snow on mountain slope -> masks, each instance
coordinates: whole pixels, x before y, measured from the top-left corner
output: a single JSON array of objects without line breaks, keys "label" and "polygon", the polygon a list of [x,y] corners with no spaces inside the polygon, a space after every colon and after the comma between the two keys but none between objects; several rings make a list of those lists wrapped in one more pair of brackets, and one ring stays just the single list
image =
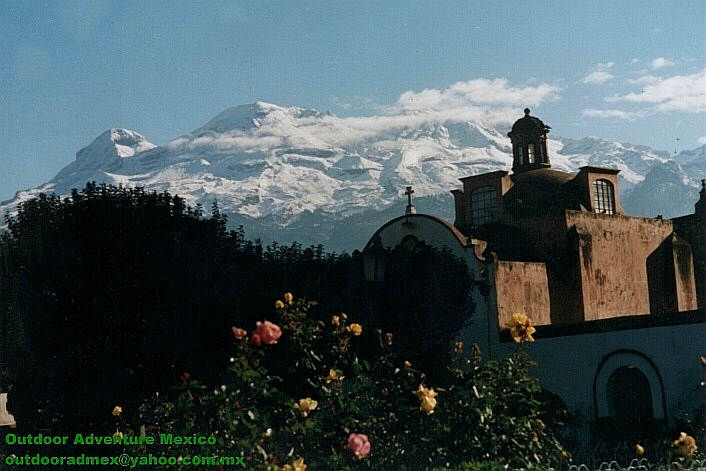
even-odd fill
[{"label": "snow on mountain slope", "polygon": [[138,133],[123,129],[116,128],[105,131],[91,143],[76,153],[76,160],[62,169],[53,179],[37,188],[18,191],[12,200],[2,202],[0,206],[3,214],[14,209],[19,203],[35,197],[42,193],[55,193],[59,195],[68,195],[73,188],[82,188],[86,182],[93,181],[116,184],[123,182],[123,178],[120,174],[130,170],[131,166],[128,160],[136,155],[146,152],[157,147]]},{"label": "snow on mountain slope", "polygon": [[[366,118],[341,118],[314,110],[258,102],[226,109],[203,126],[157,147],[136,132],[112,128],[77,153],[76,159],[40,188],[18,192],[13,200],[2,203],[3,212],[11,211],[19,202],[45,191],[65,195],[91,181],[137,186],[180,195],[190,204],[208,208],[215,199],[233,226],[244,225],[247,237],[284,243],[296,241],[306,245],[323,243],[330,251],[361,249],[374,229],[394,215],[402,214],[406,204],[404,186],[413,185],[417,211],[453,219],[453,204],[449,190],[461,187],[458,178],[500,169],[509,170],[512,162],[508,134],[513,122],[488,114],[474,121],[444,120],[431,111]],[[553,168],[573,173],[582,165],[620,168],[622,205],[634,215],[655,215],[655,203],[669,204],[669,194],[697,198],[698,166],[704,163],[704,147],[673,158],[666,152],[591,137],[574,140],[551,136],[548,145]],[[658,198],[645,198],[659,182],[669,182]],[[673,205],[682,213],[658,212],[669,218],[683,213],[683,205]],[[640,204],[632,204],[632,193]]]}]

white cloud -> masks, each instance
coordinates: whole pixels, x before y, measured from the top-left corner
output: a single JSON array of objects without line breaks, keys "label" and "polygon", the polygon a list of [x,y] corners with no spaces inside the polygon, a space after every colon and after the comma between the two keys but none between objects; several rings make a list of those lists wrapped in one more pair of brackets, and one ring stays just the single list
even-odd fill
[{"label": "white cloud", "polygon": [[355,95],[350,95],[340,96],[337,95],[329,97],[332,104],[344,110],[348,111],[362,109],[379,108],[372,98]]},{"label": "white cloud", "polygon": [[595,118],[615,118],[624,120],[629,121],[633,121],[644,116],[640,113],[614,109],[598,109],[590,108],[586,109],[582,112],[583,116]]},{"label": "white cloud", "polygon": [[706,136],[703,136],[697,139],[697,143],[700,145],[706,145]]},{"label": "white cloud", "polygon": [[476,79],[464,82],[456,82],[444,90],[434,89],[426,89],[419,92],[409,91],[402,94],[398,99],[395,108],[405,111],[430,109],[440,112],[451,110],[459,110],[487,105],[523,107],[537,105],[547,100],[554,100],[558,98],[561,88],[555,85],[543,83],[536,86],[515,87],[509,85],[506,79],[500,78],[496,79]]},{"label": "white cloud", "polygon": [[608,62],[604,63],[598,63],[596,69],[581,80],[586,84],[601,84],[606,82],[614,78],[614,77],[608,70],[614,66],[614,62]]},{"label": "white cloud", "polygon": [[679,75],[668,77],[645,76],[633,82],[642,86],[640,92],[633,92],[623,95],[616,95],[608,97],[604,100],[611,103],[625,102],[652,105],[649,109],[652,113],[673,112],[701,113],[706,111],[706,69],[699,72],[688,75]]},{"label": "white cloud", "polygon": [[604,70],[595,71],[587,75],[582,81],[583,83],[590,84],[601,84],[606,82],[614,78],[612,74]]},{"label": "white cloud", "polygon": [[[372,137],[377,140],[389,130],[391,139],[398,139],[398,129],[421,127],[430,122],[453,121],[479,121],[493,125],[508,125],[521,117],[523,108],[539,105],[545,101],[558,99],[560,87],[543,83],[524,86],[512,86],[504,79],[478,79],[451,84],[447,89],[426,89],[418,92],[410,91],[402,93],[394,105],[385,107],[371,103],[368,99],[361,97],[331,97],[338,106],[363,104],[382,113],[376,116],[363,116],[340,118],[332,115],[321,119],[303,119],[298,122],[298,129],[307,129],[302,138],[309,141],[295,144],[300,147],[322,146],[321,141],[334,147],[344,146],[352,142],[360,142]],[[291,129],[286,136],[280,134],[277,126],[264,125],[253,134],[236,132],[226,136],[220,136],[211,144],[224,150],[233,145],[255,149],[275,147],[276,141],[287,139],[293,147]],[[214,139],[208,135],[199,139]],[[311,139],[320,140],[312,143]]]},{"label": "white cloud", "polygon": [[275,123],[264,123],[255,130],[243,131],[236,130],[228,133],[212,135],[207,133],[189,140],[176,140],[167,145],[187,147],[192,152],[203,146],[212,146],[225,153],[232,147],[261,152],[284,145],[303,148],[332,146],[339,147],[373,138],[378,146],[382,135],[389,132],[389,139],[398,140],[400,129],[419,128],[430,122],[455,121],[478,121],[492,125],[509,125],[523,115],[522,108],[539,105],[547,100],[557,99],[560,92],[560,87],[543,83],[524,86],[512,86],[504,79],[477,79],[466,82],[458,82],[445,89],[427,89],[419,92],[409,91],[401,94],[394,105],[385,107],[369,103],[368,98],[352,96],[331,98],[337,105],[343,107],[365,104],[382,112],[377,116],[361,116],[341,118],[334,115],[319,118],[299,119],[295,128],[279,126]]},{"label": "white cloud", "polygon": [[653,60],[652,60],[650,64],[653,69],[656,69],[674,65],[674,62],[670,60],[663,57],[658,57]]}]

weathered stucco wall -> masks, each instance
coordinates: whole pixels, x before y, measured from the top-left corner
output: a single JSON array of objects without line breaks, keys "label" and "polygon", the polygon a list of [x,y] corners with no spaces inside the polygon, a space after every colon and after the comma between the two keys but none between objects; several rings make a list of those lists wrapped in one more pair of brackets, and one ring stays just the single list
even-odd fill
[{"label": "weathered stucco wall", "polygon": [[[666,239],[671,236],[673,229],[671,221],[659,219],[624,217],[576,211],[566,211],[567,227],[574,227],[576,236],[569,251],[575,251],[583,298],[584,320],[593,320],[650,313],[650,291],[661,292],[665,289],[664,265],[665,261],[654,257]],[[649,262],[650,257],[654,259],[654,263]]]},{"label": "weathered stucco wall", "polygon": [[[706,307],[706,216],[706,210],[703,215],[696,214],[677,218],[673,220],[675,231],[689,243],[691,248],[693,258],[696,289],[697,293],[697,302],[700,307]],[[703,201],[706,202],[706,197]]]},{"label": "weathered stucco wall", "polygon": [[683,239],[674,233],[670,238],[669,245],[669,255],[671,259],[671,265],[669,269],[674,272],[674,298],[675,303],[674,310],[679,311],[696,310],[698,306],[694,267],[694,262],[690,245]]},{"label": "weathered stucco wall", "polygon": [[503,261],[495,260],[493,264],[493,273],[498,315],[498,322],[500,327],[505,326],[511,318],[513,313],[523,313],[532,318],[535,325],[546,325],[551,323],[550,312],[550,302],[548,288],[546,267],[544,263]]}]

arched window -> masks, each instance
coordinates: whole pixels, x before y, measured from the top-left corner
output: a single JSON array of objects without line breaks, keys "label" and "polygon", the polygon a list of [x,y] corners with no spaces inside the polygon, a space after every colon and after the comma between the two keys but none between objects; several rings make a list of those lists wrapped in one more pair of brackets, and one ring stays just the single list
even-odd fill
[{"label": "arched window", "polygon": [[610,181],[603,179],[594,180],[593,187],[594,211],[598,213],[611,214],[615,214],[615,202],[613,185]]},{"label": "arched window", "polygon": [[484,186],[473,190],[471,194],[472,224],[475,227],[492,222],[496,219],[498,207],[497,193],[494,187]]}]

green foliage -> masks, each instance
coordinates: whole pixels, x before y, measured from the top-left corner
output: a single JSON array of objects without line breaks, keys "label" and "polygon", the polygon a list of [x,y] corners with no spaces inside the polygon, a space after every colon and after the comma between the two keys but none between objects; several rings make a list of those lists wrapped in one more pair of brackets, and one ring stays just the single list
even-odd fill
[{"label": "green foliage", "polygon": [[[159,410],[149,428],[153,434],[167,433],[218,437],[216,446],[163,449],[164,454],[198,453],[216,456],[244,456],[249,469],[294,469],[295,460],[300,459],[311,469],[417,469],[450,468],[491,469],[495,466],[526,467],[559,464],[563,448],[554,437],[556,430],[546,426],[540,418],[539,385],[527,372],[531,362],[523,352],[502,361],[482,362],[475,347],[470,357],[465,357],[458,347],[455,359],[446,365],[453,380],[448,388],[437,388],[423,372],[393,353],[395,335],[360,324],[345,314],[334,316],[327,322],[314,319],[310,312],[316,304],[286,295],[284,301],[278,301],[273,322],[281,327],[281,337],[274,343],[255,345],[251,336],[239,331],[230,363],[228,379],[220,387],[206,388],[184,377],[179,398],[174,403],[146,404],[141,409],[149,421],[149,411]],[[346,443],[351,433],[365,434],[371,445],[369,452],[357,457]],[[379,345],[373,355],[360,353],[367,336]]]},{"label": "green foliage", "polygon": [[418,242],[413,248],[399,247],[393,250],[379,250],[379,256],[386,267],[384,279],[378,286],[379,291],[369,293],[370,298],[377,299],[379,306],[375,317],[365,317],[365,322],[373,322],[384,330],[394,330],[399,353],[423,370],[437,383],[447,384],[450,378],[448,370],[444,366],[450,359],[450,340],[459,330],[472,321],[474,306],[471,296],[474,277],[463,260],[452,255],[448,249],[439,250]]},{"label": "green foliage", "polygon": [[[103,429],[108,423],[100,418],[118,401],[129,404],[165,389],[186,370],[212,385],[220,381],[230,339],[222,327],[229,323],[252,324],[270,314],[264,306],[287,288],[322,302],[326,308],[317,313],[319,320],[355,307],[360,313],[360,322],[375,323],[388,330],[398,325],[410,325],[409,332],[399,332],[394,346],[419,365],[442,354],[448,338],[470,314],[467,267],[447,254],[428,248],[417,252],[393,251],[385,253],[389,269],[384,282],[371,283],[364,281],[362,254],[327,254],[322,246],[303,248],[300,244],[261,246],[246,239],[243,229],[227,231],[227,219],[214,201],[208,218],[200,207],[190,209],[178,195],[89,183],[66,198],[43,194],[20,205],[16,216],[6,218],[9,231],[0,235],[0,361],[4,367],[0,388],[13,387],[11,408],[26,426],[56,433]],[[443,323],[430,323],[428,311],[448,320]],[[432,334],[425,340],[412,331],[426,329]],[[362,349],[375,349],[376,339],[363,342]]]},{"label": "green foliage", "polygon": [[[94,422],[119,397],[125,397],[127,391],[143,396],[170,381],[189,364],[209,365],[204,353],[205,347],[212,344],[218,328],[225,320],[224,307],[209,295],[208,286],[214,276],[210,270],[223,255],[221,240],[238,240],[238,233],[226,234],[220,220],[203,220],[200,209],[187,208],[182,199],[173,195],[89,183],[83,191],[74,190],[69,198],[43,195],[21,204],[15,217],[7,219],[9,233],[3,237],[0,313],[2,320],[3,364],[11,371],[2,381],[3,388],[12,385],[17,390],[15,409],[25,423],[50,425],[54,432],[101,425]],[[18,332],[25,338],[21,344],[12,344]],[[171,332],[169,346],[163,339],[163,332]],[[242,261],[248,262],[244,249]]]}]

